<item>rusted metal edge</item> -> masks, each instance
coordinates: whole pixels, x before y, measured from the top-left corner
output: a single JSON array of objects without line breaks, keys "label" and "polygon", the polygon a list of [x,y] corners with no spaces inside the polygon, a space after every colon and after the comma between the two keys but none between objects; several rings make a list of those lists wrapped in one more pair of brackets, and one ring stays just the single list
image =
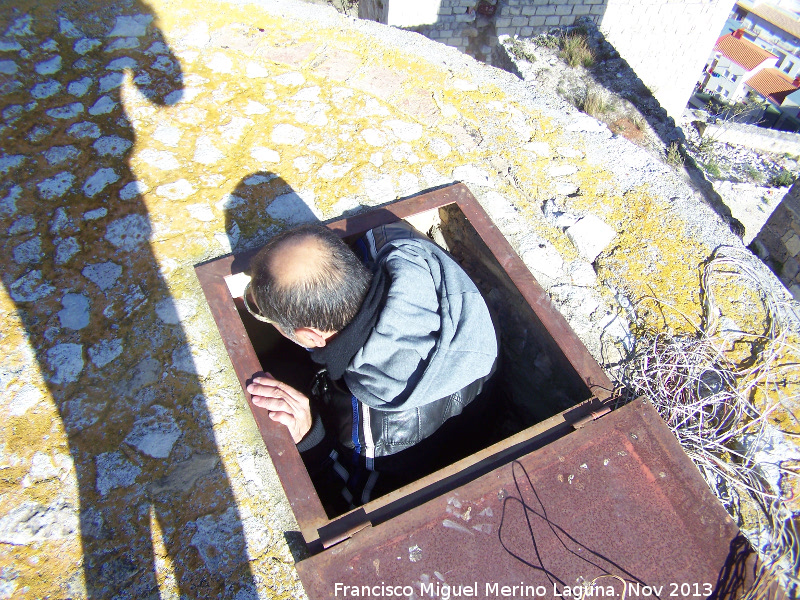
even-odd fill
[{"label": "rusted metal edge", "polygon": [[[700,584],[704,597],[734,600],[753,582],[757,558],[652,405],[637,400],[589,426],[460,486],[457,499],[466,506],[495,509],[484,520],[491,519],[493,535],[480,537],[465,528],[448,527],[450,501],[437,497],[380,525],[364,529],[333,550],[305,559],[296,565],[307,593],[312,600],[336,596],[334,584],[402,585],[419,581],[419,573],[438,566],[454,583],[534,581],[546,569],[565,577],[588,572],[590,578],[604,571],[623,575],[626,580],[665,589],[660,597],[677,596],[675,582]],[[506,513],[504,500],[519,495],[516,523]],[[395,559],[412,546],[421,550],[422,565],[416,561]],[[533,540],[534,526],[542,556],[516,542]],[[574,484],[559,480],[556,474],[579,471]],[[603,467],[604,457],[611,457],[611,466]],[[584,471],[583,460],[591,464]],[[651,546],[661,549],[653,555]],[[511,523],[503,529],[506,517]]]},{"label": "rusted metal edge", "polygon": [[[316,531],[328,518],[315,490],[298,451],[287,429],[269,419],[267,410],[253,405],[249,393],[244,393],[254,419],[306,541],[311,544],[316,537]],[[231,275],[232,256],[220,260],[196,266],[195,271],[243,391],[252,375],[263,369],[256,355],[234,303],[224,278]]]}]

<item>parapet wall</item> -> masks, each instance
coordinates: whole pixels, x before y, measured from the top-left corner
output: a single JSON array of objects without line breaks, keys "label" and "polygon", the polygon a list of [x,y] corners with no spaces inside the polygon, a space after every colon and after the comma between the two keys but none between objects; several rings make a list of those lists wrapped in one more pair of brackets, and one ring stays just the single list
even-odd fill
[{"label": "parapet wall", "polygon": [[[730,10],[730,2],[717,0],[498,0],[494,15],[489,17],[479,14],[480,0],[360,0],[360,16],[398,27],[410,27],[432,39],[475,55],[489,56],[488,47],[501,35],[527,37],[541,33],[558,26],[571,26],[579,17],[588,17],[598,24],[608,40],[652,91],[663,107],[674,119],[681,114],[696,81]],[[417,21],[408,20],[410,4],[416,9]],[[430,7],[438,5],[438,19],[430,19]],[[394,3],[404,6],[402,13],[393,10]]]},{"label": "parapet wall", "polygon": [[705,131],[705,135],[718,142],[736,144],[763,151],[781,153],[800,154],[800,134],[762,128],[757,126],[740,123],[731,123],[727,124],[717,125],[708,124]]},{"label": "parapet wall", "polygon": [[800,300],[800,183],[795,183],[775,210],[754,240],[751,247],[765,261],[791,292],[795,300]]}]

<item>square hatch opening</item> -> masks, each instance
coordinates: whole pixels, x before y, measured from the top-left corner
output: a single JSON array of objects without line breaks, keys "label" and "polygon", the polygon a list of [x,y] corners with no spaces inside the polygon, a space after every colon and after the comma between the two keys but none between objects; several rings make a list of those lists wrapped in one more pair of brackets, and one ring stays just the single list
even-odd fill
[{"label": "square hatch opening", "polygon": [[[404,219],[451,254],[476,284],[493,313],[500,340],[500,361],[487,415],[491,415],[483,436],[470,436],[438,462],[432,461],[420,478],[397,489],[390,490],[361,507],[341,515],[320,500],[326,490],[316,490],[285,427],[268,419],[267,411],[249,404],[307,544],[312,552],[340,541],[364,525],[385,521],[449,489],[454,488],[572,431],[574,426],[595,414],[610,397],[613,385],[465,185],[455,184],[326,225],[350,244],[373,227]],[[313,376],[318,368],[305,350],[282,337],[272,326],[254,319],[245,309],[242,296],[247,281],[249,260],[259,249],[227,256],[196,266],[196,271],[243,389],[255,372],[264,371],[308,394]]]}]

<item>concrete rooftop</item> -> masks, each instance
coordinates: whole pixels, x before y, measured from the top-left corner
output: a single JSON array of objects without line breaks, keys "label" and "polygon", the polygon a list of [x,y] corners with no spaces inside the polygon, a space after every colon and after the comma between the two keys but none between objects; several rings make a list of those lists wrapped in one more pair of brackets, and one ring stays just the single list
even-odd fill
[{"label": "concrete rooftop", "polygon": [[[285,533],[296,528],[194,275],[193,264],[259,243],[281,228],[307,219],[329,219],[458,179],[468,184],[601,362],[613,362],[632,338],[624,307],[652,294],[700,322],[700,267],[718,244],[742,245],[674,172],[591,118],[553,101],[534,101],[519,80],[414,34],[347,19],[324,7],[281,1],[248,4],[190,0],[41,2],[0,7],[0,108],[3,118],[0,163],[0,244],[3,268],[0,292],[0,598],[303,598]],[[722,310],[742,327],[762,322],[757,294],[731,280],[717,293]],[[681,313],[643,308],[638,317],[656,329],[686,330]]]}]

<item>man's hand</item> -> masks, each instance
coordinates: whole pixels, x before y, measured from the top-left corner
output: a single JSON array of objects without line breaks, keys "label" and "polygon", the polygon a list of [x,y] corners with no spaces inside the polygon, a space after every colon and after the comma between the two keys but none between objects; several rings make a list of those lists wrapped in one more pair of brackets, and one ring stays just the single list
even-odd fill
[{"label": "man's hand", "polygon": [[253,404],[268,410],[271,419],[287,426],[295,443],[299,443],[312,427],[312,420],[309,399],[304,395],[290,386],[273,378],[268,374],[254,378],[252,383],[247,386],[247,391],[252,394]]}]

